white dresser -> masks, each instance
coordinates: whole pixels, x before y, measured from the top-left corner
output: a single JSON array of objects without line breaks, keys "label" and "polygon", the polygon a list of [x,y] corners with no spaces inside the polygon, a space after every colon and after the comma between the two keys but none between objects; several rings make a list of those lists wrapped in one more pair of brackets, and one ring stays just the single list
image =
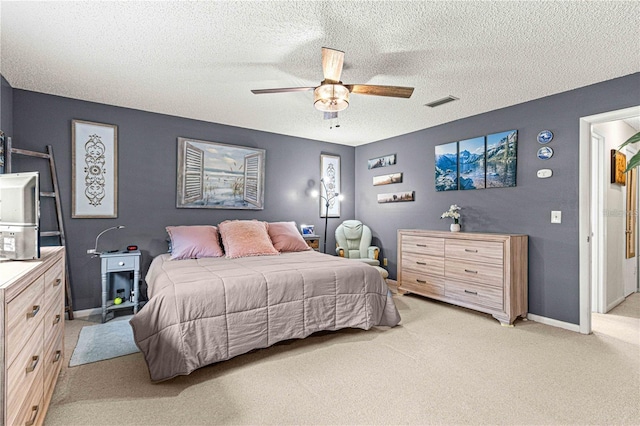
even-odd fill
[{"label": "white dresser", "polygon": [[0,410],[3,425],[42,425],[64,359],[63,354],[65,267],[64,247],[42,247],[40,259],[25,261],[0,261],[0,322],[2,334],[0,381],[2,388],[2,402]]},{"label": "white dresser", "polygon": [[528,307],[527,299],[528,267],[528,237],[524,235],[491,234],[418,230],[398,230],[398,282],[400,291],[417,294],[490,314],[504,325],[511,325],[518,316],[526,318]]}]

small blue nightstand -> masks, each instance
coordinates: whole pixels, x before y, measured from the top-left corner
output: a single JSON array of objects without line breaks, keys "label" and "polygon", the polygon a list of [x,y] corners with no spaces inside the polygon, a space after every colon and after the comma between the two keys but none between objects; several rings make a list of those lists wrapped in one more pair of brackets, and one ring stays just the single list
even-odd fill
[{"label": "small blue nightstand", "polygon": [[[133,308],[133,314],[137,313],[139,306],[139,292],[140,262],[141,254],[139,250],[131,251],[125,251],[107,252],[100,252],[101,266],[102,292],[102,323],[106,322],[109,313],[115,314],[113,311],[126,308]],[[133,301],[129,300],[130,294],[124,294],[124,301],[120,304],[116,305],[110,296],[109,291],[109,277],[110,273],[128,272],[133,272]]]}]

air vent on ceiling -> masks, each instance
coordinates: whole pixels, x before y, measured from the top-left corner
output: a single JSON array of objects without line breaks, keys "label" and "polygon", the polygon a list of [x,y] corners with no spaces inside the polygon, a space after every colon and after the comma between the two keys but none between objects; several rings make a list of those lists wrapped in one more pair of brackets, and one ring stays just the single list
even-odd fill
[{"label": "air vent on ceiling", "polygon": [[439,99],[430,103],[424,105],[432,108],[436,107],[441,106],[441,105],[460,99],[450,95],[446,97],[445,98]]}]

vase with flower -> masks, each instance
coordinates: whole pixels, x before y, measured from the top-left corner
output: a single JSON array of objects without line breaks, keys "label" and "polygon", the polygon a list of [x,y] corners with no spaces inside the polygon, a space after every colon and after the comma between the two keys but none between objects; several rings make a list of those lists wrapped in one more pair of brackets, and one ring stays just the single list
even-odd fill
[{"label": "vase with flower", "polygon": [[459,210],[460,212],[460,207],[454,204],[450,206],[449,210],[445,212],[441,215],[441,219],[444,218],[451,218],[455,221],[450,226],[450,232],[460,232],[460,225],[459,221],[461,216]]}]

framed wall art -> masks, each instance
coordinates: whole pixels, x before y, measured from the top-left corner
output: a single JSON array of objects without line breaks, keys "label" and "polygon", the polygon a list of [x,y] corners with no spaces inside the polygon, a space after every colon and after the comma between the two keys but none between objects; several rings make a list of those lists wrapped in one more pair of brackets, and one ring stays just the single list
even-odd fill
[{"label": "framed wall art", "polygon": [[402,183],[403,179],[403,172],[395,173],[385,175],[375,176],[373,178],[373,185],[375,186],[393,184],[398,183]]},{"label": "framed wall art", "polygon": [[378,168],[380,167],[384,167],[396,164],[396,154],[387,155],[370,159],[368,161],[368,169]]},{"label": "framed wall art", "polygon": [[182,208],[240,209],[257,210],[262,210],[264,205],[264,175],[266,150],[260,149],[178,137],[177,199],[175,207]]},{"label": "framed wall art", "polygon": [[118,172],[117,125],[97,123],[79,120],[72,120],[72,218],[116,218],[118,214],[117,206],[118,190]]},{"label": "framed wall art", "polygon": [[611,183],[618,184],[624,186],[626,183],[626,175],[624,172],[627,166],[626,155],[612,148],[611,153]]},{"label": "framed wall art", "polygon": [[485,136],[475,138],[459,141],[458,145],[459,153],[459,190],[485,189]]},{"label": "framed wall art", "polygon": [[[340,174],[340,157],[336,155],[321,154],[320,165],[321,174],[320,197],[320,217],[340,217],[340,202],[337,194],[340,194],[341,177]],[[327,203],[329,204],[328,210]]]},{"label": "framed wall art", "polygon": [[415,191],[404,191],[403,192],[380,194],[377,195],[377,203],[385,203],[404,202],[415,201]]},{"label": "framed wall art", "polygon": [[516,181],[517,149],[518,134],[517,129],[503,132],[487,135],[486,140],[486,188],[507,187],[516,187]]},{"label": "framed wall art", "polygon": [[441,191],[458,190],[458,143],[455,142],[435,146],[435,185],[436,191]]}]

